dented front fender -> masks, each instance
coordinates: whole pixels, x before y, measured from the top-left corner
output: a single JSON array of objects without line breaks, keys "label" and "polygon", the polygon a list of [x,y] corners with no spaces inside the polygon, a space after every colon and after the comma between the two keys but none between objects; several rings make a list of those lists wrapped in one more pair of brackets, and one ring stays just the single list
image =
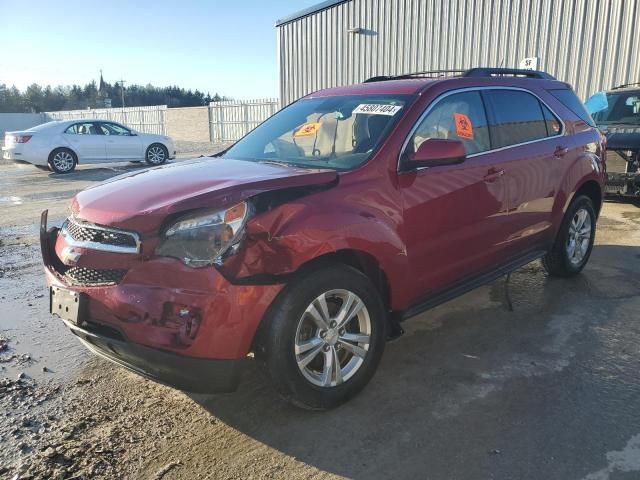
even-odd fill
[{"label": "dented front fender", "polygon": [[[271,281],[282,281],[282,277],[295,273],[307,263],[321,256],[346,250],[365,253],[377,260],[379,266],[386,275],[391,285],[402,285],[402,272],[406,272],[407,263],[406,250],[400,234],[401,224],[401,215],[397,214],[397,202],[393,206],[382,203],[332,205],[333,197],[317,193],[282,205],[269,211],[258,214],[247,223],[245,237],[236,254],[228,257],[219,268],[232,281],[242,282],[263,281],[271,277]],[[391,292],[391,306],[406,303],[402,292]]]}]

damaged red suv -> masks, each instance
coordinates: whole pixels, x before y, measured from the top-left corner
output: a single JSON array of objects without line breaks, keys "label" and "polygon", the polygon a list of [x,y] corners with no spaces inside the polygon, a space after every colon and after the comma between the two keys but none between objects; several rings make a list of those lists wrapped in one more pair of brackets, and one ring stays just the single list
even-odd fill
[{"label": "damaged red suv", "polygon": [[91,351],[155,380],[192,392],[225,392],[234,390],[251,353],[262,364],[278,391],[295,405],[313,409],[332,408],[359,392],[373,376],[387,340],[402,332],[399,322],[540,258],[551,275],[568,276],[579,273],[589,260],[603,195],[604,173],[602,138],[568,85],[540,72],[499,69],[474,69],[452,76],[430,78],[430,73],[374,78],[362,84],[315,92],[283,109],[216,158],[201,158],[124,175],[80,192],[72,201],[72,214],[60,228],[47,229],[46,211],[41,222],[41,244],[52,309]]}]

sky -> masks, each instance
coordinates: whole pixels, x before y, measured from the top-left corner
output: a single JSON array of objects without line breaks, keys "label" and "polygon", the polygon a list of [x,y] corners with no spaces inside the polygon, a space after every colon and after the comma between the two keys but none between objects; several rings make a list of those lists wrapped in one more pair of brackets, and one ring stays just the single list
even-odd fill
[{"label": "sky", "polygon": [[29,0],[0,0],[0,19],[5,18],[0,28],[0,84],[14,85],[22,90],[32,83],[56,85],[86,84],[92,80],[98,81],[101,68],[105,81],[112,83],[123,78],[127,84],[166,86],[172,85],[240,99],[278,97],[278,82],[275,20],[321,2],[321,0],[163,0],[107,1]]}]

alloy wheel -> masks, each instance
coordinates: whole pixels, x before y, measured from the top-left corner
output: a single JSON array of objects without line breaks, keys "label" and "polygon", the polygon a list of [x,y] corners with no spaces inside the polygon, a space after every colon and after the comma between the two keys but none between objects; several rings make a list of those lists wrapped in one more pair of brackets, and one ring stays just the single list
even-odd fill
[{"label": "alloy wheel", "polygon": [[159,164],[163,163],[166,157],[165,150],[161,147],[156,145],[149,148],[147,156],[148,161],[153,164]]},{"label": "alloy wheel", "polygon": [[588,252],[591,240],[592,226],[591,217],[586,209],[582,208],[577,210],[573,218],[569,227],[568,236],[566,247],[566,252],[570,262],[575,265],[580,265]]},{"label": "alloy wheel", "polygon": [[55,166],[58,171],[62,172],[66,172],[72,170],[74,165],[74,159],[72,155],[67,151],[58,151],[54,156],[52,160],[53,165]]},{"label": "alloy wheel", "polygon": [[368,353],[371,341],[371,320],[364,302],[353,292],[342,289],[326,291],[312,301],[299,320],[295,338],[295,354],[298,367],[305,378],[314,385],[321,387],[333,387],[344,383],[360,369]]}]

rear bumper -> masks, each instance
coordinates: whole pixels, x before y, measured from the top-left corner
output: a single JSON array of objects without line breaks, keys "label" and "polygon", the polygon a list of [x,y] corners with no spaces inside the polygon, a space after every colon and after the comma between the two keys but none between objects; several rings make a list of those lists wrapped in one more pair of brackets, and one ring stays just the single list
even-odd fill
[{"label": "rear bumper", "polygon": [[5,160],[20,162],[25,162],[36,165],[47,165],[48,163],[46,156],[33,155],[34,151],[23,146],[27,144],[13,144],[13,145],[1,147],[2,153],[0,157]]},{"label": "rear bumper", "polygon": [[223,393],[235,391],[247,360],[224,360],[193,358],[170,353],[102,335],[64,321],[67,326],[81,341],[92,352],[134,372],[158,382],[189,392],[198,393]]}]

